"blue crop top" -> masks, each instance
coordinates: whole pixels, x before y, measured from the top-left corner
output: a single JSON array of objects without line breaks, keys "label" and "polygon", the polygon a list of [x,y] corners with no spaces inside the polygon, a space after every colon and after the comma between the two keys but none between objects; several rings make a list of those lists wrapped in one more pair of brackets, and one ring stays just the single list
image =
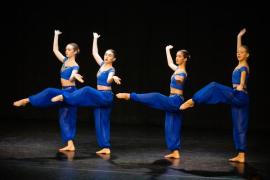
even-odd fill
[{"label": "blue crop top", "polygon": [[79,66],[65,66],[65,62],[66,62],[68,58],[66,56],[63,61],[63,63],[60,73],[61,78],[67,80],[69,80],[73,70],[79,70]]},{"label": "blue crop top", "polygon": [[247,75],[246,74],[245,85],[246,86],[248,78],[248,68],[245,66],[241,66],[243,67],[237,68],[235,69],[232,74],[232,84],[240,84],[241,78],[241,73],[244,71],[246,71]]},{"label": "blue crop top", "polygon": [[[97,85],[108,86],[112,86],[110,85],[112,84],[107,82],[108,77],[111,72],[115,73],[115,70],[112,66],[111,68],[105,71],[101,71],[101,70],[100,68],[97,74]],[[101,68],[104,63],[103,61],[100,65]]]},{"label": "blue crop top", "polygon": [[185,77],[184,78],[184,81],[183,82],[185,82],[187,76],[186,73],[182,72],[181,73],[175,74],[174,73],[171,77],[170,87],[172,87],[176,89],[183,90],[184,88],[184,83],[183,84],[179,84],[175,78],[176,75],[181,76]]}]

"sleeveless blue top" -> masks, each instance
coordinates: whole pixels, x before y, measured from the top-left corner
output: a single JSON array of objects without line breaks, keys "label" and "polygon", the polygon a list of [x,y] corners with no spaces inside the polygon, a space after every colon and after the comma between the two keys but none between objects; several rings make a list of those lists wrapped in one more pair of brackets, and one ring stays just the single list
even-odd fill
[{"label": "sleeveless blue top", "polygon": [[[115,70],[112,66],[111,68],[105,71],[101,71],[101,68],[99,70],[97,74],[97,85],[108,86],[112,86],[110,85],[112,84],[107,82],[108,77],[111,72],[115,73]],[[103,67],[101,66],[105,63],[103,61],[100,65],[100,67]]]},{"label": "sleeveless blue top", "polygon": [[67,80],[69,80],[73,70],[79,70],[79,66],[65,66],[65,62],[66,62],[68,58],[66,56],[63,61],[63,63],[60,73],[61,78]]},{"label": "sleeveless blue top", "polygon": [[[183,90],[184,88],[184,83],[186,79],[187,75],[186,73],[182,72],[181,73],[175,74],[174,73],[171,77],[170,87],[172,87],[179,90]],[[185,77],[184,78],[183,84],[179,84],[175,78],[176,75],[181,76]]]},{"label": "sleeveless blue top", "polygon": [[245,81],[245,86],[247,85],[248,75],[249,75],[248,72],[248,68],[246,66],[242,66],[242,67],[235,69],[232,74],[232,84],[240,84],[241,78],[241,73],[244,71],[247,73]]}]

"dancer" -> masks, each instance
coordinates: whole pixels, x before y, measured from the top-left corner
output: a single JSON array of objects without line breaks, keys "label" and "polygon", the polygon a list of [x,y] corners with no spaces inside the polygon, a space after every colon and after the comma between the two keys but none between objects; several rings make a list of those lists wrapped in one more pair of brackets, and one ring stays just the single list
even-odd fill
[{"label": "dancer", "polygon": [[68,104],[75,106],[83,106],[92,107],[94,110],[95,125],[97,140],[99,145],[102,149],[96,152],[98,154],[111,154],[110,146],[111,148],[110,141],[110,116],[112,108],[113,98],[112,88],[111,85],[113,81],[117,84],[121,84],[121,79],[117,76],[115,76],[115,70],[113,66],[112,66],[116,59],[116,52],[112,49],[107,50],[104,56],[104,60],[99,56],[98,50],[97,41],[100,35],[96,33],[93,33],[93,42],[92,53],[94,58],[100,67],[100,68],[97,74],[97,90],[89,86],[86,86],[71,93],[64,93],[56,96],[50,100],[53,102],[59,102],[63,101]]},{"label": "dancer", "polygon": [[77,80],[83,83],[82,75],[78,74],[79,67],[75,60],[76,56],[79,52],[79,46],[75,43],[71,43],[67,44],[65,52],[65,57],[59,50],[58,41],[59,35],[62,33],[58,30],[55,30],[54,35],[53,47],[53,51],[59,61],[60,60],[63,64],[60,72],[62,89],[52,88],[48,88],[36,94],[20,100],[14,102],[13,105],[17,107],[25,106],[29,103],[35,107],[48,107],[58,105],[60,105],[59,114],[59,120],[62,138],[65,144],[67,142],[67,146],[59,149],[59,151],[75,151],[75,147],[73,142],[76,132],[77,111],[77,107],[68,105],[64,103],[52,103],[51,98],[59,94],[62,94],[63,92],[70,93],[76,90],[76,86],[75,81]]},{"label": "dancer", "polygon": [[200,90],[196,92],[192,98],[188,100],[180,106],[180,110],[184,110],[192,107],[196,104],[214,104],[223,103],[231,105],[232,118],[233,126],[233,135],[235,147],[238,153],[236,157],[229,159],[229,161],[240,162],[245,162],[245,153],[247,148],[246,137],[248,125],[249,114],[249,99],[247,91],[247,82],[249,74],[249,67],[247,61],[249,57],[249,52],[248,47],[242,44],[242,37],[245,33],[247,29],[242,29],[239,33],[237,37],[237,54],[238,64],[234,70],[232,74],[232,80],[233,88],[225,86],[215,82],[212,82]]},{"label": "dancer", "polygon": [[138,94],[134,92],[132,93],[119,93],[115,96],[120,99],[129,100],[143,104],[156,109],[162,110],[166,112],[165,123],[165,132],[167,147],[172,152],[164,157],[166,158],[172,158],[179,159],[180,157],[181,137],[180,139],[182,120],[182,114],[178,108],[182,104],[184,100],[183,96],[184,84],[186,80],[187,76],[186,67],[186,63],[190,56],[189,52],[186,50],[179,50],[176,55],[176,66],[174,63],[170,51],[174,47],[170,45],[166,47],[166,51],[167,61],[168,65],[174,72],[171,78],[170,89],[170,95],[169,97],[159,93],[154,92],[152,93]]}]

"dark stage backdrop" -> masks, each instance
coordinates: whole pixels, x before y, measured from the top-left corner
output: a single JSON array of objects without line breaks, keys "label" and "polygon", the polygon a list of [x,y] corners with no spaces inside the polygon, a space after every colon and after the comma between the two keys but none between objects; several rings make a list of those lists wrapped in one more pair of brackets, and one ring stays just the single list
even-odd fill
[{"label": "dark stage backdrop", "polygon": [[[53,121],[57,121],[57,108],[37,109],[30,106],[23,108],[12,108],[12,102],[38,92],[48,87],[60,87],[59,72],[61,65],[52,52],[54,30],[58,29],[63,32],[59,41],[60,50],[64,53],[65,45],[70,42],[77,42],[82,50],[77,60],[81,68],[80,72],[84,77],[86,83],[77,85],[81,87],[88,85],[96,87],[96,73],[99,68],[91,54],[93,31],[101,34],[98,44],[101,57],[107,48],[113,48],[119,53],[115,66],[117,75],[122,78],[122,86],[113,85],[114,93],[135,91],[139,93],[150,92],[158,92],[168,95],[170,78],[172,72],[166,64],[165,46],[171,44],[175,47],[172,51],[173,58],[177,50],[184,48],[190,51],[192,58],[187,64],[188,78],[185,88],[185,99],[189,98],[199,89],[210,82],[215,81],[230,86],[232,69],[237,65],[236,52],[236,35],[244,26],[248,29],[242,41],[249,46],[251,51],[251,56],[249,60],[251,72],[248,87],[251,100],[250,115],[250,129],[269,128],[270,124],[268,113],[269,92],[267,87],[269,66],[267,66],[269,59],[269,26],[268,11],[263,4],[231,3],[217,2],[213,4],[209,2],[161,1],[148,2],[130,1],[124,4],[116,1],[109,2],[101,0],[95,3],[78,2],[57,4],[48,2],[24,3],[14,4],[7,6],[8,13],[1,12],[2,18],[2,65],[1,72],[2,76],[1,97],[1,121],[20,121],[31,119]],[[114,106],[111,120],[112,124],[162,126],[164,122],[164,113],[138,104],[116,100]],[[201,106],[185,112],[184,126],[198,128],[231,128],[230,107],[225,105],[216,106]],[[88,108],[80,108],[79,113],[79,120],[93,122],[92,111]]]}]

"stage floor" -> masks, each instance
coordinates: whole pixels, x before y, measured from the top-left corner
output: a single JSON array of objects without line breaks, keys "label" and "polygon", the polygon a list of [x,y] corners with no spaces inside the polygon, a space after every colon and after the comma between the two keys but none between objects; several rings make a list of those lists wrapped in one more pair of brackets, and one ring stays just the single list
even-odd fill
[{"label": "stage floor", "polygon": [[27,121],[18,119],[1,124],[0,131],[0,167],[1,179],[91,179],[130,179],[228,179],[270,179],[270,151],[269,132],[249,132],[248,139],[248,150],[247,163],[243,164],[239,163],[231,163],[226,160],[235,154],[230,130],[192,129],[183,127],[182,138],[181,160],[164,159],[163,156],[169,152],[166,149],[163,127],[122,126],[116,125],[111,126],[111,132],[112,154],[109,156],[101,156],[94,154],[99,149],[97,145],[93,124],[83,121],[78,123],[77,135],[75,140],[76,152],[61,153],[57,152],[58,148],[62,147],[58,123],[35,120]]}]

